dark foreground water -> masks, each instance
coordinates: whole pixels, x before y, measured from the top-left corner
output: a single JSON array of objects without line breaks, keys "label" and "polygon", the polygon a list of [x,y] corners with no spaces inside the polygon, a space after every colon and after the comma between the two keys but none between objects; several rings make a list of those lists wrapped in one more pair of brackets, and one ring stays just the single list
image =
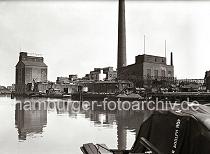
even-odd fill
[{"label": "dark foreground water", "polygon": [[[130,149],[135,139],[137,133],[142,122],[148,117],[150,113],[143,111],[139,112],[129,111],[105,111],[99,108],[87,111],[81,110],[74,113],[72,110],[53,108],[45,110],[44,108],[32,110],[23,110],[20,108],[21,104],[27,100],[25,99],[10,99],[10,97],[0,96],[0,154],[81,154],[80,147],[82,144],[91,142],[96,143],[103,143],[113,149],[119,148],[120,149]],[[47,99],[46,102],[58,102],[63,100],[53,99]],[[32,102],[35,101],[33,98]]]}]

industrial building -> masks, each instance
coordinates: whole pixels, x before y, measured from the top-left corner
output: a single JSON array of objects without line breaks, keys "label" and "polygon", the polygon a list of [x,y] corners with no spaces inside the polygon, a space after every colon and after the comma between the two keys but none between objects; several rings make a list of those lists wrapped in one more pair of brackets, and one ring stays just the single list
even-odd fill
[{"label": "industrial building", "polygon": [[97,93],[106,93],[113,94],[121,92],[123,89],[127,88],[131,88],[133,87],[133,83],[132,82],[124,81],[99,81],[95,82],[84,82],[80,84],[84,87],[87,87],[88,88],[88,92]]},{"label": "industrial building", "polygon": [[74,74],[70,74],[69,76],[69,80],[72,81],[77,81],[78,79],[78,75]]},{"label": "industrial building", "polygon": [[15,91],[16,95],[21,95],[25,94],[33,89],[34,85],[34,83],[42,83],[47,82],[47,66],[44,62],[44,58],[38,55],[33,56],[28,54],[27,52],[21,52],[19,56],[19,61],[16,66],[16,76]]},{"label": "industrial building", "polygon": [[69,84],[70,82],[70,81],[69,77],[57,77],[56,84]]},{"label": "industrial building", "polygon": [[113,67],[107,67],[103,68],[94,68],[94,71],[91,71],[88,75],[87,73],[85,78],[86,80],[99,81],[112,81],[116,79],[117,77],[117,71],[114,71]]},{"label": "industrial building", "polygon": [[171,55],[171,64],[169,65],[167,65],[166,61],[166,57],[155,56],[151,55],[147,55],[145,54],[136,56],[136,59],[134,64],[126,66],[127,67],[121,67],[120,70],[119,79],[124,80],[128,80],[133,82],[137,85],[135,86],[145,86],[149,84],[149,82],[153,81],[154,80],[158,81],[162,80],[172,80],[173,82],[174,76],[173,56],[172,52]]},{"label": "industrial building", "polygon": [[136,56],[135,63],[127,66],[126,61],[126,25],[125,20],[126,22],[125,15],[125,0],[120,0],[119,3],[119,9],[118,30],[118,46],[117,67],[117,74],[118,80],[128,80],[134,82],[135,86],[141,87],[145,87],[152,83],[154,79],[155,81],[164,80],[173,80],[174,74],[173,58],[173,54],[171,52],[171,64],[167,65],[166,61],[166,57],[164,57],[149,55],[145,54]]},{"label": "industrial building", "polygon": [[77,81],[78,80],[78,76],[74,74],[70,74],[72,75],[69,75],[69,77],[57,77],[56,84],[68,84],[74,82],[72,81]]}]

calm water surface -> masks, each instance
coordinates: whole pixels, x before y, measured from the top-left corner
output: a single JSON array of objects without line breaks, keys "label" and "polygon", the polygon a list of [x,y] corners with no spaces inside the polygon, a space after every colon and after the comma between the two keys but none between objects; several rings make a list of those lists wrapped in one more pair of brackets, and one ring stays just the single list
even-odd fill
[{"label": "calm water surface", "polygon": [[[28,111],[20,110],[20,102],[27,101],[24,99],[10,99],[10,97],[0,96],[0,123],[0,154],[72,154],[81,154],[80,147],[85,143],[104,143],[109,147],[115,149],[130,149],[135,139],[137,133],[141,124],[150,114],[149,112],[119,111],[105,111],[101,109],[95,109],[92,111],[80,111],[76,113],[69,110],[62,109],[60,110],[56,108],[53,110],[35,109],[37,110]],[[46,101],[63,101],[56,99],[47,99]]]}]

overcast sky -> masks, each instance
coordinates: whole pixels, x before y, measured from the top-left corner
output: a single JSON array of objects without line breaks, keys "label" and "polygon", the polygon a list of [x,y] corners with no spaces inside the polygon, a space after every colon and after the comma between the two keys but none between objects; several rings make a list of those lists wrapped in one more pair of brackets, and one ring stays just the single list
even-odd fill
[{"label": "overcast sky", "polygon": [[[15,66],[18,60],[20,50],[26,51],[32,53],[38,53],[43,55],[48,66],[48,80],[55,81],[57,76],[67,76],[70,74],[77,74],[81,77],[83,76],[95,67],[101,67],[112,66],[116,69],[117,59],[117,29],[118,1],[108,1],[49,1],[33,1],[29,2],[23,1],[12,1],[8,2],[4,1],[0,1],[0,85],[8,85],[15,82]],[[164,40],[167,39],[167,60],[169,65],[170,55],[171,50],[174,54],[175,76],[178,78],[204,78],[205,71],[210,69],[210,2],[154,2],[126,1],[126,8],[127,47],[127,64],[134,64],[135,56],[143,53],[143,35],[146,34],[146,53],[155,55],[164,56]]]}]

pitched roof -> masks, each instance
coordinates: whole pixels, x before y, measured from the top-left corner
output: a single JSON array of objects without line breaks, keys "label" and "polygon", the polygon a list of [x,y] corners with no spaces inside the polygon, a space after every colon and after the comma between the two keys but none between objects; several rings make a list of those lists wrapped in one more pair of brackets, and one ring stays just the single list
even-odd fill
[{"label": "pitched roof", "polygon": [[47,66],[44,62],[40,62],[28,61],[22,61],[25,66],[36,66],[43,67],[47,67]]}]

